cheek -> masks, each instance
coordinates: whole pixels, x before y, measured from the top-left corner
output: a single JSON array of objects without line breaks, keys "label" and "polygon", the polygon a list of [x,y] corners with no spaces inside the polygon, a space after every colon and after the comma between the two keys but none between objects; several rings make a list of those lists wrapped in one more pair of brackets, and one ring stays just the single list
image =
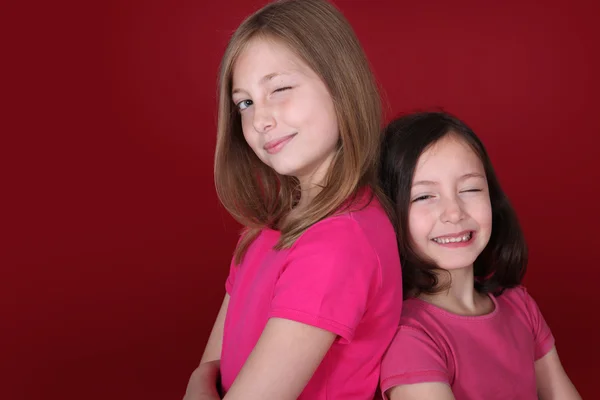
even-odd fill
[{"label": "cheek", "polygon": [[328,98],[327,102],[324,106],[321,111],[322,115],[322,125],[326,130],[329,135],[332,142],[336,142],[339,138],[339,128],[337,120],[337,116],[334,105],[330,98]]},{"label": "cheek", "polygon": [[409,233],[412,241],[419,246],[423,244],[428,242],[428,237],[430,233],[433,226],[432,217],[428,211],[417,208],[410,208],[409,215],[409,222],[408,220]]},{"label": "cheek", "polygon": [[257,133],[254,129],[252,122],[252,116],[244,116],[241,120],[242,132],[245,139],[248,144],[253,148],[254,148],[257,138]]},{"label": "cheek", "polygon": [[304,96],[299,102],[295,104],[293,108],[286,108],[286,114],[290,123],[298,126],[302,125],[306,127],[310,127],[310,131],[321,132],[331,139],[331,141],[336,142],[339,135],[338,129],[337,118],[334,105],[332,100],[328,93],[318,90],[314,90]]},{"label": "cheek", "polygon": [[478,203],[475,207],[472,215],[476,218],[477,222],[482,229],[491,229],[492,221],[492,213],[491,204],[488,198]]}]

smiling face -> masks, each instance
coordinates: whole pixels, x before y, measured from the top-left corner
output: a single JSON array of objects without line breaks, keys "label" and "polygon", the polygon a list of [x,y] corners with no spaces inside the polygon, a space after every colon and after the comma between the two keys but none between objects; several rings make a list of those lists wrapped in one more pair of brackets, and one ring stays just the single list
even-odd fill
[{"label": "smiling face", "polygon": [[488,187],[484,167],[480,159],[467,143],[450,132],[423,152],[418,161],[414,174],[410,198],[409,221],[410,236],[415,250],[422,255],[432,260],[442,269],[450,270],[472,266],[474,262],[484,249],[489,241],[492,227],[492,212]]},{"label": "smiling face", "polygon": [[325,83],[302,60],[284,45],[274,40],[257,37],[249,42],[237,59],[233,67],[232,88],[232,99],[240,113],[243,133],[245,140],[260,160],[280,174],[297,177],[302,185],[316,184],[321,183],[328,170],[338,145],[339,139],[337,119],[333,102]]}]

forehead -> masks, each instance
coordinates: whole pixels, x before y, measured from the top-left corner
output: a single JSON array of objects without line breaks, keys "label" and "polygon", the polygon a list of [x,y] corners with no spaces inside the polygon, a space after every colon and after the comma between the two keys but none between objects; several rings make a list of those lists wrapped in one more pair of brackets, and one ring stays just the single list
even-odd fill
[{"label": "forehead", "polygon": [[298,57],[287,45],[276,39],[261,37],[254,37],[244,46],[233,65],[232,74],[232,80],[233,86],[242,85],[246,83],[253,83],[270,74],[288,74],[297,72],[306,73],[308,68],[305,62]]},{"label": "forehead", "polygon": [[462,138],[452,133],[445,136],[436,142],[424,151],[419,158],[415,171],[415,177],[420,175],[435,176],[440,176],[478,172],[483,174],[484,170],[483,163],[467,142]]}]

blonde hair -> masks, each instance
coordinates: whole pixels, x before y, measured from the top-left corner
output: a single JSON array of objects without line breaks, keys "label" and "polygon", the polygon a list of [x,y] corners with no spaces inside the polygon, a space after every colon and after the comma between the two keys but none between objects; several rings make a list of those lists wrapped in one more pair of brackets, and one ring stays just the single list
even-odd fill
[{"label": "blonde hair", "polygon": [[[354,198],[360,188],[370,186],[377,193],[377,167],[380,147],[381,105],[378,88],[363,50],[349,23],[333,5],[323,0],[280,0],[264,7],[245,19],[232,36],[221,62],[219,81],[218,129],[214,168],[215,184],[220,201],[236,220],[245,226],[246,230],[235,251],[235,262],[240,263],[249,246],[263,227],[275,227],[282,232],[276,249],[288,248],[310,226],[335,213],[348,200]],[[279,174],[259,160],[244,139],[240,117],[231,99],[232,71],[237,58],[251,39],[256,37],[277,40],[299,56],[325,82],[334,103],[340,138],[338,149],[331,164],[322,189],[305,210],[294,219],[285,219],[299,198],[299,185],[296,178]]]}]

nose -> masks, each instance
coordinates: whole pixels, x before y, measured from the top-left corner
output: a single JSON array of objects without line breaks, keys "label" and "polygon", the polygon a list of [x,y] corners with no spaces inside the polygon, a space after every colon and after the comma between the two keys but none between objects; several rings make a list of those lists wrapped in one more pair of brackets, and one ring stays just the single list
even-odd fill
[{"label": "nose", "polygon": [[253,122],[254,129],[259,133],[265,133],[273,129],[276,125],[275,119],[272,111],[269,107],[263,106],[259,106],[255,104]]},{"label": "nose", "polygon": [[460,200],[455,197],[453,197],[445,200],[442,205],[441,221],[445,223],[457,223],[465,218],[465,213]]}]

